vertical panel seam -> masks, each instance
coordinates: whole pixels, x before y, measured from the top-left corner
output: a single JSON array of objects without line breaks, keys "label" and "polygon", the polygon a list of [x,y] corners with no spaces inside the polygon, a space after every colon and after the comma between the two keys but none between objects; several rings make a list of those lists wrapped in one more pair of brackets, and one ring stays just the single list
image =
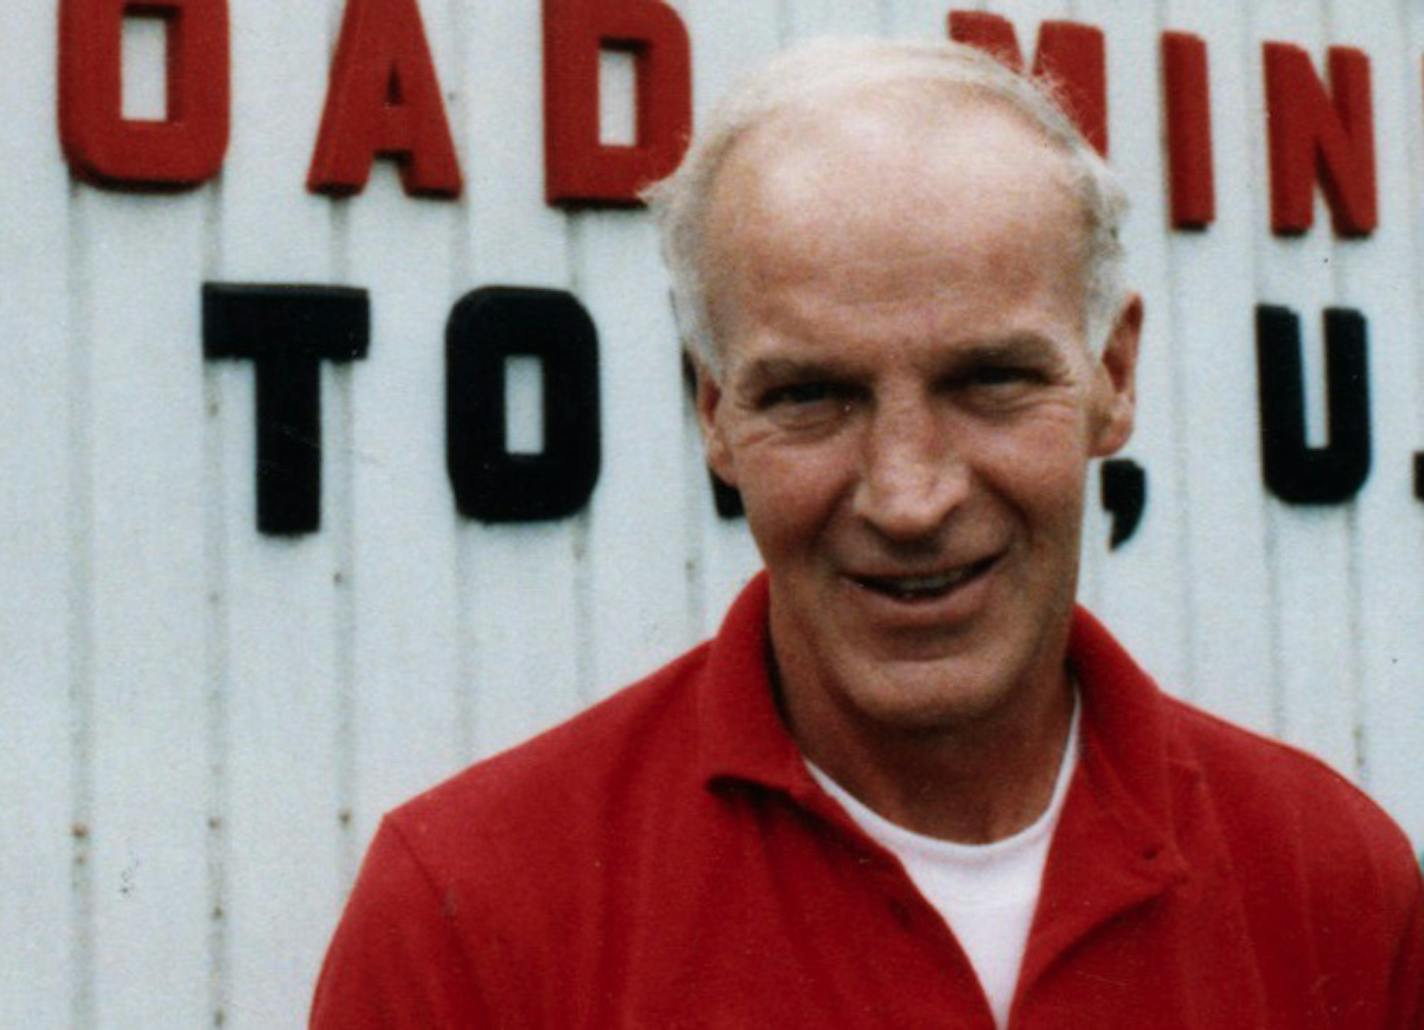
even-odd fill
[{"label": "vertical panel seam", "polygon": [[[202,445],[205,457],[205,495],[204,526],[206,603],[204,639],[207,719],[208,781],[206,853],[208,885],[209,1006],[214,1026],[224,1023],[230,989],[230,947],[227,894],[230,720],[228,704],[231,682],[228,594],[228,554],[223,500],[225,479],[221,394],[216,374],[203,361],[201,373],[204,410]],[[205,198],[203,278],[208,281],[220,275],[223,263],[222,187],[220,178],[208,188]]]},{"label": "vertical panel seam", "polygon": [[[450,210],[451,283],[449,292],[452,304],[472,286],[474,223],[470,194],[474,187],[469,171],[475,164],[474,146],[468,132],[468,118],[463,116],[467,102],[470,22],[466,0],[447,0],[445,12],[451,57],[447,62],[446,81],[452,85],[447,98],[458,157],[465,171],[465,188]],[[478,563],[468,545],[459,514],[452,503],[447,512],[457,580],[455,589],[453,682],[455,723],[453,729],[457,760],[461,765],[473,757],[477,727],[471,690],[476,678],[478,657],[465,629],[471,624],[472,579],[478,572]]]},{"label": "vertical panel seam", "polygon": [[[1191,444],[1186,412],[1188,404],[1186,385],[1189,362],[1186,353],[1190,336],[1185,330],[1181,296],[1176,287],[1175,271],[1179,264],[1179,232],[1173,227],[1167,226],[1164,271],[1168,297],[1167,328],[1164,335],[1170,359],[1170,394],[1174,489],[1177,495],[1174,506],[1178,514],[1175,548],[1179,570],[1177,643],[1186,680],[1185,691],[1189,697],[1198,697],[1200,670],[1196,618],[1199,595],[1194,574],[1194,559],[1189,451]],[[1167,28],[1166,0],[1157,0],[1155,7],[1155,31],[1153,39],[1158,53],[1158,113],[1162,117],[1162,71],[1160,67],[1161,39]]]},{"label": "vertical panel seam", "polygon": [[[1286,724],[1284,677],[1282,649],[1283,635],[1279,557],[1277,542],[1281,513],[1278,505],[1263,496],[1263,556],[1265,565],[1270,653],[1270,709],[1273,734],[1280,735]],[[1266,115],[1259,57],[1261,43],[1254,15],[1258,9],[1252,6],[1246,16],[1242,42],[1244,47],[1244,80],[1247,84],[1249,98],[1256,101],[1249,105],[1258,123],[1263,125]],[[1259,211],[1253,194],[1248,194],[1248,205],[1252,229],[1250,236],[1253,291],[1259,303],[1262,294],[1263,242],[1260,233]],[[1248,156],[1252,166],[1252,181],[1268,183],[1260,148],[1265,145],[1265,134],[1262,130]]]},{"label": "vertical panel seam", "polygon": [[[1345,600],[1349,655],[1350,659],[1345,674],[1345,685],[1353,723],[1351,735],[1352,764],[1354,777],[1362,785],[1366,785],[1368,771],[1366,729],[1366,706],[1363,688],[1362,612],[1361,553],[1361,531],[1358,496],[1348,502],[1345,512],[1345,527],[1348,540],[1346,569]],[[1332,229],[1329,233],[1331,294],[1337,304],[1347,299],[1345,270],[1337,257],[1342,253],[1340,241]],[[1320,10],[1324,36],[1328,46],[1337,42],[1335,17],[1331,0],[1325,0]],[[1370,413],[1372,428],[1377,430],[1373,409]],[[1376,132],[1376,159],[1378,163],[1379,136]]]},{"label": "vertical panel seam", "polygon": [[[348,886],[354,882],[359,859],[354,818],[357,793],[357,672],[355,662],[357,619],[355,600],[354,471],[354,412],[353,363],[338,363],[323,369],[323,378],[334,387],[329,393],[335,401],[338,437],[327,450],[327,469],[331,474],[327,517],[333,529],[337,568],[333,571],[336,674],[336,737],[335,741],[338,839],[336,853],[340,882]],[[350,197],[330,199],[330,266],[335,281],[343,286],[352,284]],[[345,10],[344,0],[328,0],[328,55],[333,57]]]},{"label": "vertical panel seam", "polygon": [[[1414,98],[1406,103],[1406,116],[1414,123],[1409,133],[1413,143],[1408,147],[1409,183],[1418,184],[1424,175],[1419,158],[1419,140],[1424,121],[1424,113],[1419,102],[1424,90],[1420,77],[1424,70],[1424,62],[1413,50],[1414,30],[1407,12],[1409,0],[1399,0],[1402,38],[1411,42],[1406,45],[1404,96]],[[1417,440],[1424,440],[1424,349],[1420,345],[1420,334],[1410,333],[1416,351],[1414,365],[1416,380],[1416,394],[1422,401],[1415,406]],[[1416,269],[1419,264],[1420,251],[1424,241],[1421,230],[1421,197],[1418,187],[1409,190],[1409,209],[1411,232],[1411,255]],[[1424,284],[1415,276],[1415,288],[1411,293],[1415,327],[1420,326],[1424,307]]]},{"label": "vertical panel seam", "polygon": [[[594,564],[590,549],[593,532],[594,507],[590,503],[571,520],[571,538],[574,561],[575,636],[575,659],[576,695],[581,705],[586,706],[593,701],[597,685],[594,681],[595,585]],[[566,267],[570,291],[582,302],[585,280],[585,264],[586,251],[584,233],[586,214],[577,210],[564,213]],[[609,363],[599,361],[600,378],[605,376]],[[607,397],[606,382],[600,383],[600,394]]]},{"label": "vertical panel seam", "polygon": [[72,855],[71,974],[72,978],[71,1017],[76,1028],[95,1025],[96,925],[92,849],[99,828],[95,825],[94,710],[95,697],[94,666],[95,631],[94,595],[95,527],[94,522],[92,364],[93,309],[91,263],[84,186],[71,179],[69,185],[67,254],[69,337],[68,343],[69,527],[69,701],[71,713]]}]

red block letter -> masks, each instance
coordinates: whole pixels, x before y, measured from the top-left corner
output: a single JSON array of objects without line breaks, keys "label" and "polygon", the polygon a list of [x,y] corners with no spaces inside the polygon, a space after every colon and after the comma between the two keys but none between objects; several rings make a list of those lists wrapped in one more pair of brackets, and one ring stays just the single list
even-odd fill
[{"label": "red block letter", "polygon": [[1164,32],[1162,40],[1172,224],[1178,228],[1204,228],[1214,220],[1214,182],[1206,42],[1190,33]]},{"label": "red block letter", "polygon": [[[192,187],[216,176],[222,165],[229,133],[229,38],[226,0],[61,0],[59,47],[59,124],[62,147],[74,174],[96,184],[151,187]],[[164,121],[129,120],[122,117],[121,33],[123,17],[129,13],[160,16],[167,22],[167,115]]]},{"label": "red block letter", "polygon": [[307,182],[309,190],[341,195],[358,192],[366,185],[373,159],[378,155],[399,157],[403,187],[409,195],[459,196],[462,180],[433,64],[415,0],[349,0],[330,76],[324,113]]},{"label": "red block letter", "polygon": [[[1035,77],[1046,77],[1056,84],[1064,106],[1087,140],[1104,156],[1108,151],[1105,46],[1103,32],[1096,27],[1067,21],[1044,21],[1040,27],[1032,72]],[[1017,72],[1023,70],[1023,60],[1012,24],[1001,16],[977,11],[951,11],[947,20],[951,39],[983,49]]]},{"label": "red block letter", "polygon": [[[685,28],[673,9],[656,0],[544,0],[544,80],[546,196],[550,204],[594,203],[619,206],[637,203],[637,190],[673,171],[684,153],[691,130],[690,46]],[[636,144],[630,146],[602,145],[599,132],[599,50],[605,48],[632,52],[636,65]]]},{"label": "red block letter", "polygon": [[1315,72],[1308,54],[1296,45],[1268,41],[1264,47],[1271,197],[1272,230],[1280,235],[1306,232],[1313,223],[1313,184],[1318,175],[1331,211],[1335,230],[1341,236],[1367,236],[1378,224],[1369,58],[1363,52],[1351,47],[1330,47],[1328,61],[1332,99]]},{"label": "red block letter", "polygon": [[1002,16],[984,12],[951,10],[948,17],[948,28],[951,39],[978,48],[991,55],[1015,71],[1021,71],[1023,62],[1015,31],[1011,23]]}]

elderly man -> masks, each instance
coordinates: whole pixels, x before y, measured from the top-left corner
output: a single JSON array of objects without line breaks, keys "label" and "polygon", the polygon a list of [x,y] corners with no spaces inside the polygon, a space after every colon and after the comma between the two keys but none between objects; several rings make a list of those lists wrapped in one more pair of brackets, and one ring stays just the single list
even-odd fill
[{"label": "elderly man", "polygon": [[1404,837],[1376,807],[1324,765],[1168,699],[1075,600],[1086,465],[1129,439],[1142,302],[1122,285],[1118,226],[1125,204],[1113,175],[1046,96],[984,56],[953,45],[865,43],[814,46],[783,56],[721,103],[677,174],[652,192],[698,377],[696,400],[712,469],[740,491],[766,570],[738,598],[716,638],[571,722],[468,771],[392,813],[377,836],[329,953],[312,1014],[317,1027],[1273,1027],[1404,1028],[1424,1025],[1424,910],[1419,873]]}]

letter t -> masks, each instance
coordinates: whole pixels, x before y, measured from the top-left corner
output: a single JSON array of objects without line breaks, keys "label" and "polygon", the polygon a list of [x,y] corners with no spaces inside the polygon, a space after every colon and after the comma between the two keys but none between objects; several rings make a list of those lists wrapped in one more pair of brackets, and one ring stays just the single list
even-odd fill
[{"label": "letter t", "polygon": [[322,360],[344,362],[366,357],[369,346],[369,300],[366,290],[331,286],[205,283],[203,287],[203,346],[205,360],[250,359],[256,364],[256,413],[257,525],[262,534],[293,535],[315,532],[320,526],[321,458],[319,364]]}]

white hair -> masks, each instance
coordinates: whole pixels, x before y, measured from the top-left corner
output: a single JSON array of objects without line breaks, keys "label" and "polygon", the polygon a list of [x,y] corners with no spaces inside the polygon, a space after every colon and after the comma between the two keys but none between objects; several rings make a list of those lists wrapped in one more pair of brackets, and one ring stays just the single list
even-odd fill
[{"label": "white hair", "polygon": [[704,231],[713,184],[734,144],[751,129],[788,110],[810,108],[820,101],[866,92],[903,94],[908,86],[917,98],[932,101],[947,92],[1002,102],[1026,118],[1064,157],[1085,218],[1083,245],[1085,341],[1095,354],[1104,346],[1126,295],[1120,227],[1129,205],[1119,178],[1071,121],[1054,95],[1055,86],[1014,72],[981,51],[959,43],[840,39],[820,39],[789,49],[734,85],[712,109],[676,172],[643,191],[660,233],[664,260],[672,277],[674,306],[686,349],[715,376],[720,374],[720,346],[714,335],[707,297],[709,281]]}]

